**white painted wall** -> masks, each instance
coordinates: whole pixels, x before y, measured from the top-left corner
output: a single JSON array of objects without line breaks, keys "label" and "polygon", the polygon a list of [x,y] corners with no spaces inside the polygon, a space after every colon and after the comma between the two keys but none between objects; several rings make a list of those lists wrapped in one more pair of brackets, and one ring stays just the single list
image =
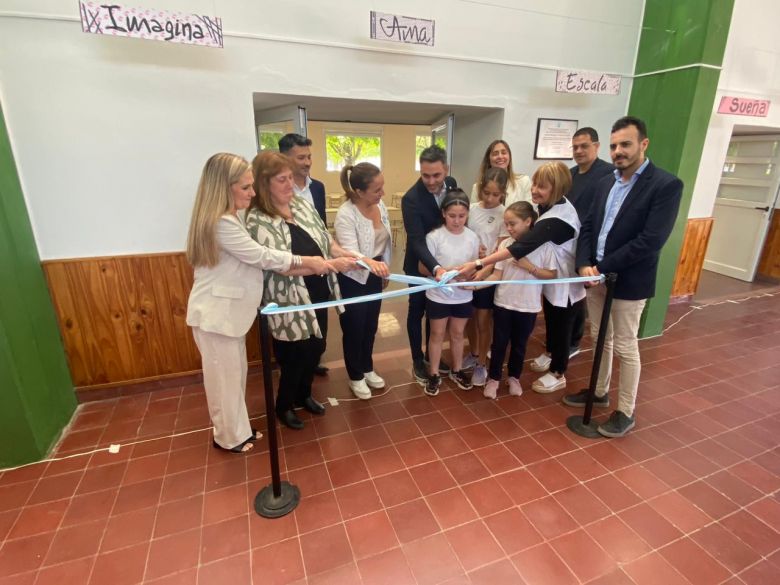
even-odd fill
[{"label": "white painted wall", "polygon": [[[712,217],[716,195],[729,142],[735,125],[751,125],[759,129],[780,128],[780,41],[774,23],[780,22],[780,3],[775,0],[736,0],[727,42],[719,83],[693,194],[689,217]],[[727,95],[772,100],[768,117],[764,118],[718,114],[717,110],[721,97]]]},{"label": "white painted wall", "polygon": [[[76,0],[0,0],[0,97],[42,259],[175,251],[183,248],[194,193],[201,168],[208,155],[224,149],[251,157],[254,152],[252,91],[496,107],[505,109],[503,135],[512,145],[518,170],[534,170],[532,155],[537,117],[575,118],[607,135],[611,122],[625,113],[631,80],[625,80],[621,96],[582,96],[554,93],[554,71],[521,64],[534,64],[622,73],[632,72],[643,3],[618,0],[495,0],[489,4],[467,0],[431,0],[424,4],[409,0],[361,1],[138,0],[127,4],[221,16],[226,34],[224,50],[82,34]],[[426,49],[368,40],[369,9],[436,19],[436,47]]]}]

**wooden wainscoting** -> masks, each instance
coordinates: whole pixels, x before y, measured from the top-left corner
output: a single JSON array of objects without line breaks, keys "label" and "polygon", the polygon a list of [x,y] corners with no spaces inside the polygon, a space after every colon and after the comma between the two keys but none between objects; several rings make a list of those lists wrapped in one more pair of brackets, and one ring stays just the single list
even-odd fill
[{"label": "wooden wainscoting", "polygon": [[671,294],[672,298],[686,298],[694,295],[697,289],[714,219],[710,218],[688,218],[679,260],[675,275]]},{"label": "wooden wainscoting", "polygon": [[[67,356],[74,385],[80,389],[106,387],[156,380],[199,372],[201,368],[200,356],[186,321],[187,302],[193,279],[193,271],[182,252],[172,253],[44,261],[43,267],[49,286]],[[249,360],[254,362],[260,357],[255,324],[247,339]]]},{"label": "wooden wainscoting", "polygon": [[775,280],[780,279],[780,209],[775,209],[773,213],[772,219],[762,252],[757,271],[759,275]]}]

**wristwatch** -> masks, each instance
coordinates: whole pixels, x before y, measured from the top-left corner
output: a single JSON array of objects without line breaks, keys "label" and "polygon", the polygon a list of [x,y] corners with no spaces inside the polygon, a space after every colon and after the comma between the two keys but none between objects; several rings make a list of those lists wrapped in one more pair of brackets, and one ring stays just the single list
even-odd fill
[{"label": "wristwatch", "polygon": [[479,270],[483,269],[484,265],[481,259],[477,259],[476,261],[475,259],[475,265],[477,269],[478,270]]}]

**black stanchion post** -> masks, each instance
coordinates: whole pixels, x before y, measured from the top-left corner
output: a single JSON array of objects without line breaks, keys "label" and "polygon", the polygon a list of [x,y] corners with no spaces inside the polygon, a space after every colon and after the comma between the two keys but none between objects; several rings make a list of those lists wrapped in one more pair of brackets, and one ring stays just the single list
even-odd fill
[{"label": "black stanchion post", "polygon": [[254,502],[255,511],[261,516],[269,518],[276,518],[281,517],[293,511],[297,506],[300,500],[300,489],[286,481],[282,482],[280,476],[276,422],[274,403],[274,395],[271,370],[271,342],[267,316],[258,311],[260,324],[259,337],[261,351],[266,408],[267,430],[272,479],[272,483],[259,491]]},{"label": "black stanchion post", "polygon": [[616,273],[610,273],[605,276],[606,295],[599,327],[599,332],[593,355],[593,362],[585,409],[582,417],[577,415],[569,417],[566,423],[570,431],[587,438],[601,438],[602,436],[597,430],[597,424],[591,420],[596,385],[598,379],[607,330],[609,322],[615,284],[617,277]]}]

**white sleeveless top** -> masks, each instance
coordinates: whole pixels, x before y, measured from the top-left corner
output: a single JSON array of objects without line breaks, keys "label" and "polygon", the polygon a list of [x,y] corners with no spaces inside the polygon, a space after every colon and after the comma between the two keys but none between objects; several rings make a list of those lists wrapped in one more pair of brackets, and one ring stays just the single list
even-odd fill
[{"label": "white sleeveless top", "polygon": [[[575,269],[576,247],[581,225],[576,209],[565,197],[563,203],[554,205],[538,219],[537,223],[553,218],[557,218],[572,226],[575,232],[574,237],[560,245],[553,244],[558,278],[565,278],[578,276]],[[543,296],[555,307],[566,307],[569,302],[573,304],[583,299],[586,295],[584,285],[580,283],[570,284],[544,284],[543,289]]]}]

